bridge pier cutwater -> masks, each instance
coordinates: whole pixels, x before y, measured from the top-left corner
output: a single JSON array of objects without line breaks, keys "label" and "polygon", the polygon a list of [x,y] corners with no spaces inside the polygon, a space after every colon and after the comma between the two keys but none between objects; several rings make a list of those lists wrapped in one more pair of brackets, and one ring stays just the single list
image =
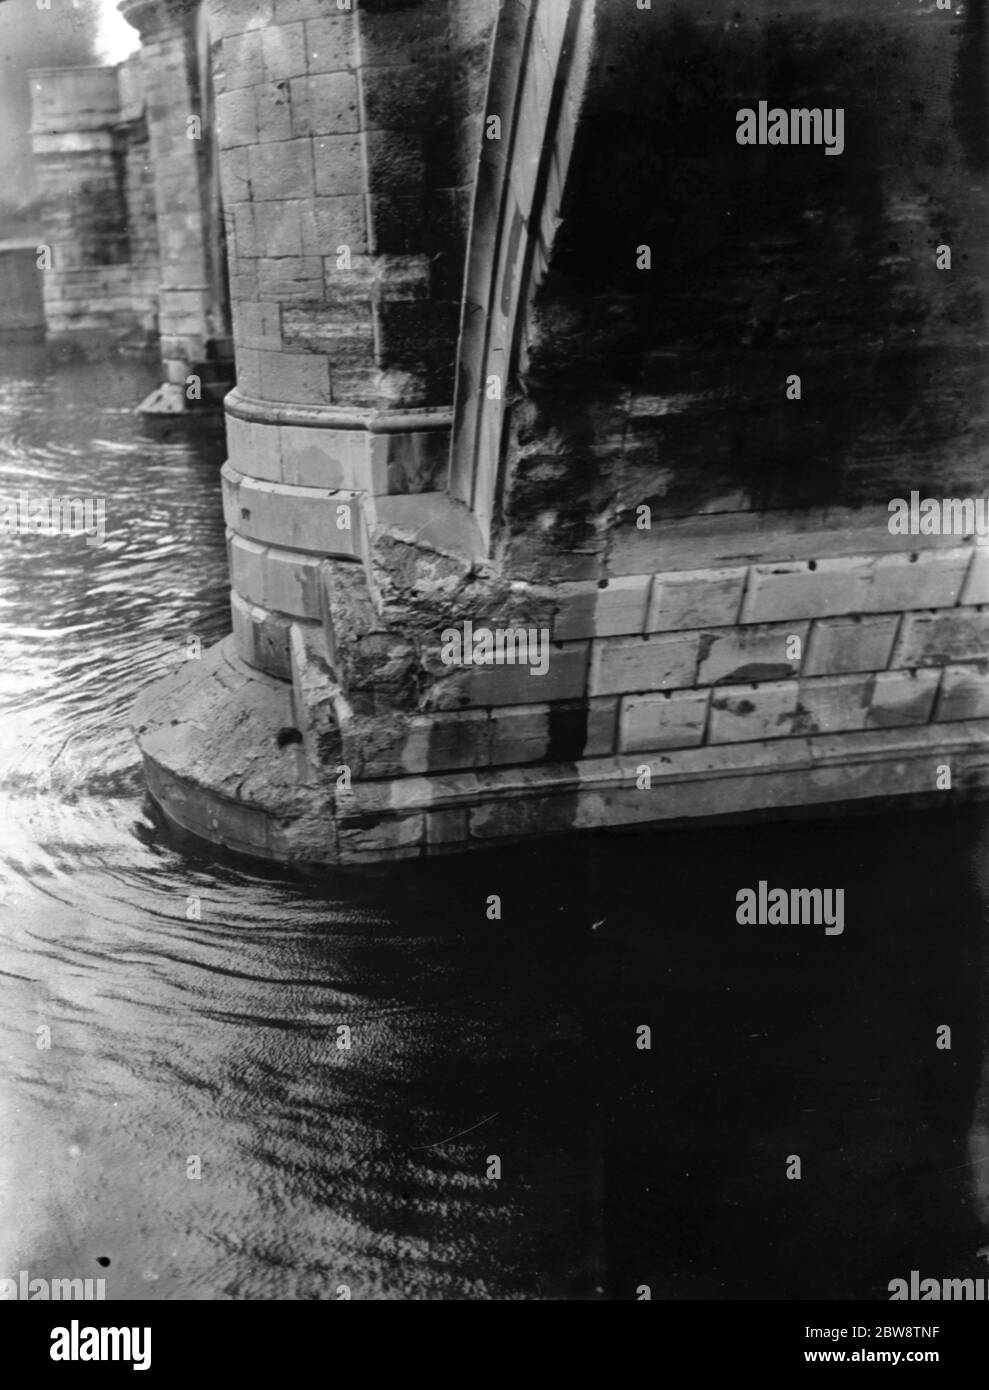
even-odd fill
[{"label": "bridge pier cutwater", "polygon": [[[987,214],[984,8],[957,15],[880,0],[705,6],[701,18],[660,0],[646,10],[608,0],[205,0],[238,383],[225,402],[229,457],[222,474],[232,589],[232,636],[147,691],[134,716],[151,794],[173,823],[219,844],[275,860],[350,865],[493,846],[537,835],[938,792],[944,766],[954,793],[979,794],[989,775],[989,558],[976,536],[891,534],[891,497],[985,493]],[[844,111],[843,150],[740,147],[736,114],[759,104]],[[483,629],[546,634],[548,664],[450,662],[448,633]],[[951,271],[935,258],[951,242]]]}]

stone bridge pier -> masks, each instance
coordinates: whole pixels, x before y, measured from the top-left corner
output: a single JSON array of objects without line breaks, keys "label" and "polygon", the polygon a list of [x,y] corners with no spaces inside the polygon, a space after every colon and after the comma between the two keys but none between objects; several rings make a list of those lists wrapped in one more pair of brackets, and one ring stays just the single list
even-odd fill
[{"label": "stone bridge pier", "polygon": [[[232,636],[147,692],[135,717],[152,796],[173,822],[214,842],[269,859],[342,865],[452,852],[555,833],[899,796],[981,795],[988,769],[989,557],[974,530],[891,530],[891,498],[984,495],[987,264],[986,23],[982,4],[956,12],[894,0],[709,3],[698,16],[663,0],[353,0],[206,0],[238,383],[225,402],[229,454],[223,480],[232,590]],[[765,100],[784,109],[844,111],[844,148],[740,146],[736,112]]]}]

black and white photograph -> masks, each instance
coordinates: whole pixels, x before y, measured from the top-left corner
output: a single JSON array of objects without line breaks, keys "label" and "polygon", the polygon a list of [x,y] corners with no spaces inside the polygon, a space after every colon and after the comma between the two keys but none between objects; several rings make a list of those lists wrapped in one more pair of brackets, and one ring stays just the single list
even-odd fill
[{"label": "black and white photograph", "polygon": [[[741,1320],[762,1328],[758,1368],[830,1362],[955,1365],[989,1287],[989,3],[973,0],[0,0],[0,1300],[15,1303],[6,1324],[38,1368],[92,1361],[100,1373],[181,1366],[204,1302],[626,1302],[664,1304],[645,1325],[713,1347]],[[229,1317],[245,1371],[256,1310]],[[343,1311],[319,1319],[327,1338],[354,1324]]]}]

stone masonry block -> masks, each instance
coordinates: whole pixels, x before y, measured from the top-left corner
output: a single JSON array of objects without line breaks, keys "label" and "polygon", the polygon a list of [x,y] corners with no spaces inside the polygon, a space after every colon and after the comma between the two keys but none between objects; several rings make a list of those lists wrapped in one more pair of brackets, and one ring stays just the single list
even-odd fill
[{"label": "stone masonry block", "polygon": [[293,355],[282,353],[260,352],[260,397],[265,400],[304,404],[330,404],[330,373],[328,361],[323,357],[311,354]]},{"label": "stone masonry block", "polygon": [[828,734],[855,731],[866,727],[874,679],[866,675],[836,675],[801,681],[799,687],[799,704],[791,732],[798,735]]},{"label": "stone masonry block", "polygon": [[343,430],[293,426],[280,426],[280,437],[282,476],[285,482],[301,486],[363,490],[368,488],[370,436],[364,430]]},{"label": "stone masonry block", "polygon": [[256,30],[226,37],[222,40],[219,66],[223,76],[223,90],[229,93],[237,88],[250,87],[262,80],[264,74],[261,35]]},{"label": "stone masonry block", "polygon": [[426,710],[524,704],[581,699],[585,696],[590,645],[586,642],[551,644],[545,675],[536,675],[528,665],[493,664],[450,668],[450,674],[437,679],[426,694],[425,703]]},{"label": "stone masonry block", "polygon": [[575,814],[572,795],[535,795],[531,794],[521,797],[502,798],[470,807],[470,839],[484,841],[505,837],[516,840],[525,839],[535,834],[562,833],[575,829]]},{"label": "stone masonry block", "polygon": [[900,621],[898,612],[889,615],[822,619],[813,622],[802,672],[807,676],[813,676],[885,670],[888,665]]},{"label": "stone masonry block", "polygon": [[465,710],[465,711],[414,716],[409,721],[401,754],[402,767],[406,776],[488,766],[490,759],[491,729],[487,710]]},{"label": "stone masonry block", "polygon": [[246,539],[229,530],[226,535],[228,560],[232,587],[247,603],[262,604],[263,583],[261,574],[262,562],[268,548],[260,542]]},{"label": "stone masonry block", "polygon": [[302,231],[301,204],[297,201],[259,203],[254,207],[256,232],[261,255],[269,258],[302,257],[304,253]]},{"label": "stone masonry block", "polygon": [[[261,254],[261,246],[259,242],[255,222],[255,207],[249,203],[237,203],[229,210],[232,221],[232,254],[238,258],[255,258]],[[231,274],[235,273],[232,265]]]},{"label": "stone masonry block", "polygon": [[939,666],[966,660],[982,660],[989,657],[989,610],[974,607],[952,609],[927,613],[909,613],[904,616],[891,661],[891,667]]},{"label": "stone masonry block", "polygon": [[873,576],[862,606],[866,612],[891,612],[914,609],[925,609],[954,606],[959,600],[973,553],[970,548],[934,549],[907,554],[895,553],[877,557]]},{"label": "stone masonry block", "polygon": [[710,696],[710,691],[677,690],[666,693],[624,697],[621,701],[619,751],[623,753],[698,746],[703,740]]},{"label": "stone masonry block", "polygon": [[443,847],[454,846],[466,847],[468,839],[468,812],[466,807],[430,811],[426,814],[427,826],[427,843],[432,851],[435,847],[442,853]]},{"label": "stone masonry block", "polygon": [[652,576],[628,576],[611,579],[604,589],[594,582],[560,585],[557,592],[559,607],[553,623],[554,640],[561,640],[641,633]]},{"label": "stone masonry block", "polygon": [[[754,683],[798,676],[809,627],[807,622],[788,623],[722,628],[703,633],[700,638],[700,658],[696,684],[705,685]],[[801,656],[792,659],[787,657],[787,648],[792,638],[798,638]]]},{"label": "stone masonry block", "polygon": [[622,693],[643,693],[668,688],[693,686],[699,651],[700,633],[690,633],[649,638],[641,637],[623,637],[595,640],[593,648],[589,693],[595,695]]},{"label": "stone masonry block", "polygon": [[355,24],[353,12],[307,20],[306,25],[307,57],[308,72],[315,74],[338,73],[353,68],[355,64]]},{"label": "stone masonry block", "polygon": [[[210,32],[215,37],[223,37],[261,28],[272,23],[273,11],[272,0],[256,0],[248,7],[243,5],[242,0],[212,0],[210,12]],[[142,45],[146,52],[147,45]]]},{"label": "stone masonry block", "polygon": [[330,197],[362,195],[364,191],[364,173],[360,138],[352,135],[320,135],[313,143],[316,195]]},{"label": "stone masonry block", "polygon": [[934,722],[989,718],[989,662],[977,662],[970,665],[945,666],[933,718]]},{"label": "stone masonry block", "polygon": [[584,758],[607,757],[614,753],[617,747],[617,725],[620,700],[617,696],[590,698],[586,701],[587,709],[586,738],[583,753]]},{"label": "stone masonry block", "polygon": [[239,390],[242,394],[252,397],[258,397],[260,390],[260,354],[258,350],[238,347],[236,355],[237,373],[237,381]]},{"label": "stone masonry block", "polygon": [[243,420],[231,415],[226,418],[226,429],[228,456],[233,467],[242,474],[271,481],[280,481],[282,477],[282,452],[280,444],[278,427],[272,424]]},{"label": "stone masonry block", "polygon": [[875,675],[867,724],[871,728],[898,727],[926,723],[930,721],[942,673],[937,669],[881,672]]},{"label": "stone masonry block", "polygon": [[307,72],[306,44],[303,23],[285,24],[262,31],[262,47],[264,74],[267,81],[271,82],[303,75]]},{"label": "stone masonry block", "polygon": [[780,738],[792,733],[799,702],[799,685],[794,680],[739,687],[723,687],[712,691],[708,742],[713,744]]},{"label": "stone masonry block", "polygon": [[975,547],[967,577],[958,601],[962,605],[977,605],[989,603],[989,545],[979,541]]},{"label": "stone masonry block", "polygon": [[606,756],[614,751],[617,698],[607,697],[601,700],[555,701],[549,704],[512,706],[490,710],[493,735],[492,763],[496,765],[520,764],[540,761],[573,762],[586,757]]},{"label": "stone masonry block", "polygon": [[219,187],[224,196],[225,220],[229,217],[229,209],[236,203],[244,203],[250,196],[250,154],[246,147],[236,146],[229,150],[220,145],[219,150]]},{"label": "stone masonry block", "polygon": [[752,566],[748,586],[742,606],[741,619],[743,623],[795,620],[861,611],[867,595],[875,563],[872,557],[841,557],[811,561]]},{"label": "stone masonry block", "polygon": [[360,125],[356,78],[350,73],[331,73],[319,76],[293,79],[291,83],[291,97],[293,132],[296,136],[332,136],[358,133]]},{"label": "stone masonry block", "polygon": [[248,301],[233,304],[234,337],[236,345],[266,351],[279,351],[281,347],[281,306],[275,301],[252,302]]},{"label": "stone masonry block", "polygon": [[372,480],[371,486],[374,493],[408,494],[442,489],[449,460],[450,439],[449,430],[445,428],[419,431],[378,433],[371,436]]},{"label": "stone masonry block", "polygon": [[320,558],[264,545],[229,533],[229,555],[232,585],[245,600],[273,611],[318,622],[320,618],[319,573]]},{"label": "stone masonry block", "polygon": [[260,563],[260,574],[262,589],[259,601],[269,609],[319,622],[321,618],[319,578],[319,567],[322,562],[321,557],[301,555],[269,545]]},{"label": "stone masonry block", "polygon": [[355,306],[354,312],[340,312],[319,304],[286,304],[282,312],[282,345],[286,351],[300,353],[314,352],[327,356],[333,364],[333,369],[372,366],[375,361],[375,343],[370,306]]},{"label": "stone masonry block", "polygon": [[421,812],[383,821],[376,816],[372,825],[351,824],[341,820],[337,831],[338,851],[342,861],[357,864],[364,862],[372,863],[381,858],[381,850],[385,849],[389,858],[412,857],[419,855],[425,834],[425,814]]},{"label": "stone masonry block", "polygon": [[312,197],[314,192],[312,142],[306,137],[254,146],[249,152],[249,166],[254,201],[278,201]]},{"label": "stone masonry block", "polygon": [[352,493],[296,487],[243,477],[226,464],[222,471],[224,516],[228,527],[239,536],[283,549],[302,551],[315,555],[360,558],[364,547],[363,525],[359,497]]},{"label": "stone masonry block", "polygon": [[261,298],[283,302],[289,300],[317,300],[322,292],[323,281],[322,276],[323,266],[321,257],[302,257],[263,258],[257,263],[258,289]]},{"label": "stone masonry block", "polygon": [[314,200],[313,207],[315,234],[314,254],[327,256],[335,254],[338,246],[344,244],[349,246],[353,255],[366,251],[367,242],[365,205],[362,196],[321,197]]},{"label": "stone masonry block", "polygon": [[[240,88],[216,97],[216,131],[221,150],[227,151],[233,147],[254,145],[258,138],[255,92],[253,88]],[[243,193],[234,193],[242,198]]]},{"label": "stone masonry block", "polygon": [[542,761],[546,758],[549,742],[549,718],[550,706],[545,704],[492,709],[491,714],[492,742],[490,759],[494,765],[508,765]]},{"label": "stone masonry block", "polygon": [[284,142],[290,140],[294,133],[290,103],[289,82],[285,80],[278,82],[264,84],[254,89],[258,138],[259,142]]},{"label": "stone masonry block", "polygon": [[646,628],[649,632],[732,625],[737,621],[748,569],[743,568],[691,571],[680,573],[658,573],[654,576]]}]

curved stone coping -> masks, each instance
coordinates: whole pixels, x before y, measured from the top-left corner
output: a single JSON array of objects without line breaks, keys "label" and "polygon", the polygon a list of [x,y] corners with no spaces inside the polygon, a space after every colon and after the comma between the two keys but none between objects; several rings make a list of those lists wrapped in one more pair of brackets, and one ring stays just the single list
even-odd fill
[{"label": "curved stone coping", "polygon": [[273,425],[295,425],[315,428],[363,430],[372,433],[410,432],[451,429],[453,418],[453,407],[424,407],[399,411],[295,404],[271,402],[247,396],[236,387],[225,396],[224,407],[227,414],[245,421]]},{"label": "curved stone coping", "polygon": [[238,657],[251,667],[283,681],[291,680],[290,629],[293,624],[316,631],[323,630],[319,622],[265,608],[242,597],[236,590],[231,590],[232,641]]},{"label": "curved stone coping", "polygon": [[232,589],[246,601],[262,608],[293,617],[319,621],[321,616],[319,578],[323,557],[266,544],[245,538],[228,528],[227,534]]},{"label": "curved stone coping", "polygon": [[227,461],[221,470],[224,518],[231,531],[248,540],[323,557],[360,558],[365,552],[365,521],[360,492],[306,487],[254,478],[239,472]]},{"label": "curved stone coping", "polygon": [[[325,860],[330,848],[332,808],[328,797],[312,780],[301,742],[278,746],[278,731],[294,727],[290,685],[250,668],[235,656],[229,637],[141,693],[131,719],[140,746],[152,796],[172,823],[206,841],[251,855],[286,862],[298,857],[296,843]],[[319,854],[321,836],[328,841]]]},{"label": "curved stone coping", "polygon": [[324,421],[317,426],[256,421],[229,414],[225,417],[229,460],[236,469],[248,476],[291,485],[358,490],[377,495],[431,491],[445,479],[449,461],[449,430],[432,428],[373,433],[369,430],[331,427]]},{"label": "curved stone coping", "polygon": [[[317,784],[300,742],[278,748],[278,729],[293,726],[290,686],[251,669],[230,654],[229,639],[141,695],[134,717],[151,795],[170,823],[209,842],[268,860],[344,867],[529,840],[535,835],[650,825],[668,821],[900,796],[924,797],[934,790],[934,765],[950,761],[959,791],[983,797],[989,788],[989,720],[793,739],[769,747],[763,742],[470,772],[353,783],[350,793],[336,793],[334,779]],[[652,787],[640,790],[635,783],[643,764],[651,768]]]}]

